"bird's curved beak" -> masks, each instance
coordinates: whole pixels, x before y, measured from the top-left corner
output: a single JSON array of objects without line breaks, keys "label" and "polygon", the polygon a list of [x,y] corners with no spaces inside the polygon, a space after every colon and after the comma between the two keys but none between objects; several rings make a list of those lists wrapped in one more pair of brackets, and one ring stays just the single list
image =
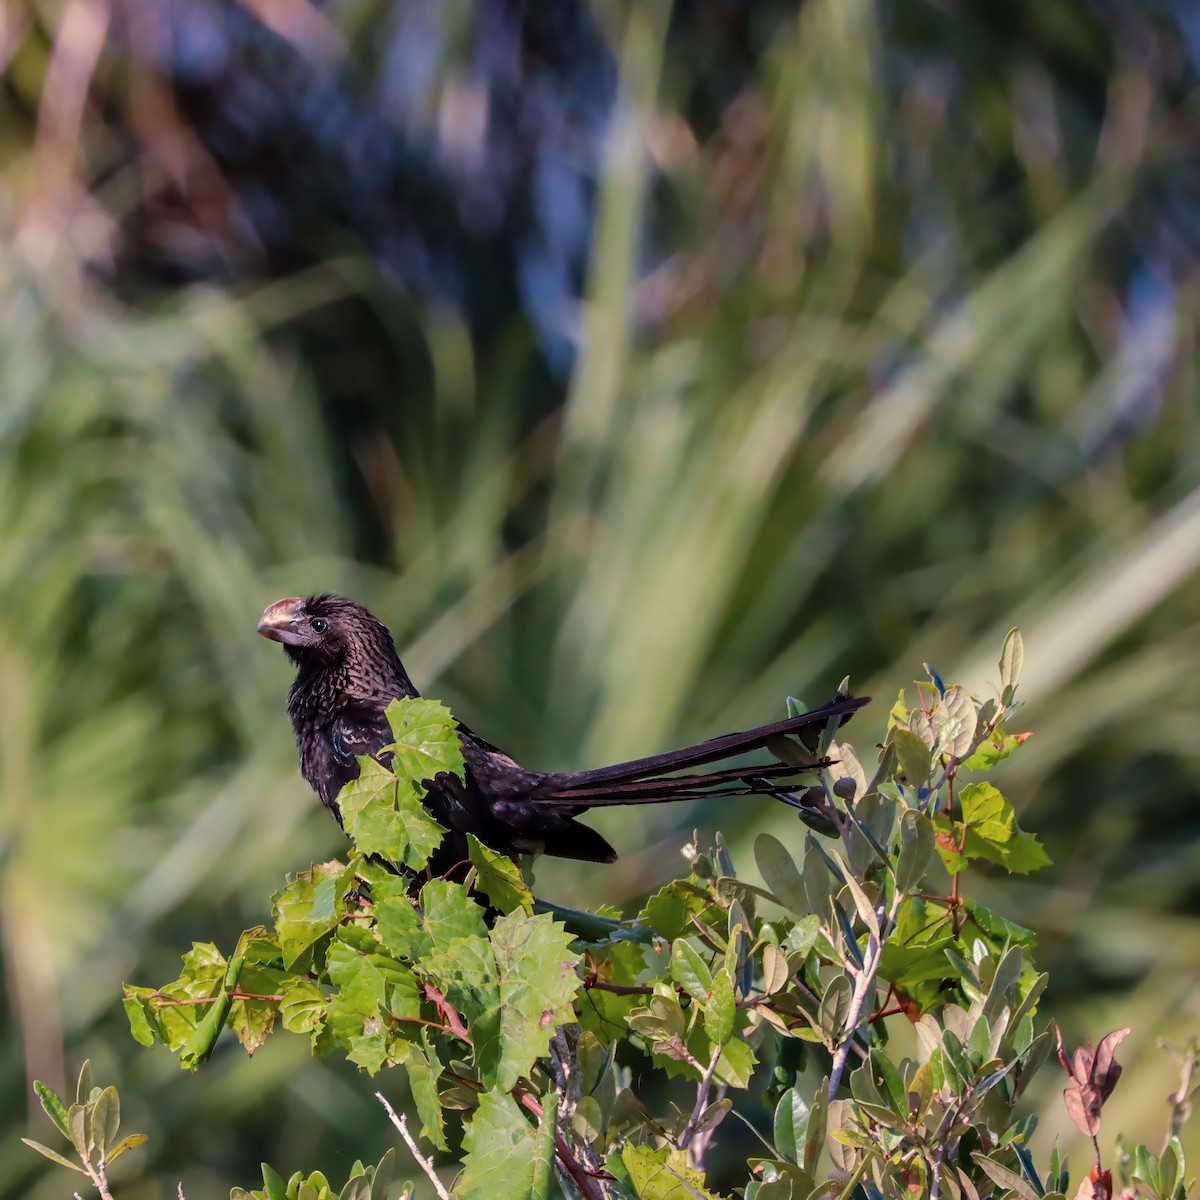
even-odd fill
[{"label": "bird's curved beak", "polygon": [[303,599],[296,597],[280,600],[268,606],[264,611],[257,627],[257,632],[268,639],[288,645],[301,644],[307,640],[301,628]]}]

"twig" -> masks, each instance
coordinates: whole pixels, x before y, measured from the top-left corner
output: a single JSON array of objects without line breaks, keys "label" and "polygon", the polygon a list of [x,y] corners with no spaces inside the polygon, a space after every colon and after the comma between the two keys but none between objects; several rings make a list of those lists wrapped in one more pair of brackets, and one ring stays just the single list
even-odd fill
[{"label": "twig", "polygon": [[678,1141],[678,1149],[687,1149],[695,1134],[697,1125],[705,1109],[713,1076],[721,1054],[721,1045],[715,1045],[711,1058],[698,1087],[696,1100],[689,1120]]},{"label": "twig", "polygon": [[931,1177],[930,1200],[939,1200],[942,1167],[945,1148],[944,1142],[939,1139],[933,1158]]},{"label": "twig", "polygon": [[828,1090],[828,1100],[835,1099],[851,1048],[854,1043],[867,998],[873,991],[885,944],[894,927],[904,894],[898,887],[894,892],[891,904],[885,909],[881,903],[879,913],[880,936],[869,933],[863,964],[854,974],[851,1005],[843,1027],[845,1036],[834,1054]]},{"label": "twig", "polygon": [[190,998],[173,998],[159,992],[154,993],[148,998],[153,1000],[157,1008],[176,1006],[198,1005],[215,1003],[226,999],[226,995],[232,1000],[250,1000],[276,1003],[281,1001],[283,995],[272,995],[248,993],[235,990],[221,996]]},{"label": "twig", "polygon": [[177,1186],[177,1200],[186,1200],[186,1198],[182,1186],[182,1182],[180,1181]]},{"label": "twig", "polygon": [[406,1116],[399,1116],[381,1092],[376,1092],[376,1096],[386,1111],[392,1123],[400,1133],[414,1158],[432,1184],[440,1200],[450,1200],[450,1195],[437,1175],[430,1159],[422,1154],[415,1140],[408,1129]]}]

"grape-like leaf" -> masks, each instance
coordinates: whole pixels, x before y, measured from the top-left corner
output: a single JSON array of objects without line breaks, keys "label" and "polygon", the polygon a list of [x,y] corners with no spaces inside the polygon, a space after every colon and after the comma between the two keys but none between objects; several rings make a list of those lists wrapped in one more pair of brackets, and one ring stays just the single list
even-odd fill
[{"label": "grape-like leaf", "polygon": [[464,1133],[463,1142],[466,1153],[463,1173],[455,1194],[461,1200],[490,1200],[494,1197],[519,1197],[523,1200],[548,1200],[559,1194],[553,1171],[554,1137],[557,1097],[552,1093],[543,1099],[543,1114],[536,1129],[505,1089],[486,1093]]}]

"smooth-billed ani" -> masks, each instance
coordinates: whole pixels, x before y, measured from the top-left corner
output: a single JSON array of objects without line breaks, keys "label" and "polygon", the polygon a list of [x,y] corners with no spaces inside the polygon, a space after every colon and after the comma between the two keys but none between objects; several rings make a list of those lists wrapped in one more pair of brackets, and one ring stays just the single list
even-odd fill
[{"label": "smooth-billed ani", "polygon": [[[436,874],[466,859],[466,833],[508,854],[536,852],[594,862],[614,862],[617,853],[599,833],[575,820],[589,808],[675,801],[710,796],[788,794],[802,769],[775,759],[767,764],[688,773],[689,769],[719,762],[759,749],[770,749],[775,739],[803,730],[815,733],[831,718],[845,719],[868,699],[840,696],[824,706],[792,718],[676,750],[602,768],[572,772],[547,772],[528,769],[459,722],[459,731],[466,768],[465,781],[445,772],[426,782],[425,806],[450,832],[430,866]],[[297,670],[287,706],[299,750],[301,773],[341,824],[336,798],[341,786],[359,775],[358,755],[375,755],[394,740],[384,713],[392,699],[419,696],[400,661],[389,630],[358,602],[327,593],[278,601],[265,609],[257,632],[280,643]]]}]

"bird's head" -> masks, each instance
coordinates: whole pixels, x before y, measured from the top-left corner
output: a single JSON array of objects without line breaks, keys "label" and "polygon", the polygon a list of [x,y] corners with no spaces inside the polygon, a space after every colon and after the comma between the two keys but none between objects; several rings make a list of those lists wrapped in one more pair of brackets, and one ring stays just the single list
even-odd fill
[{"label": "bird's head", "polygon": [[390,633],[365,607],[353,600],[328,593],[303,598],[292,597],[279,600],[265,608],[257,628],[258,634],[282,644],[289,659],[299,666],[328,667],[343,659],[353,647],[395,653]]}]

